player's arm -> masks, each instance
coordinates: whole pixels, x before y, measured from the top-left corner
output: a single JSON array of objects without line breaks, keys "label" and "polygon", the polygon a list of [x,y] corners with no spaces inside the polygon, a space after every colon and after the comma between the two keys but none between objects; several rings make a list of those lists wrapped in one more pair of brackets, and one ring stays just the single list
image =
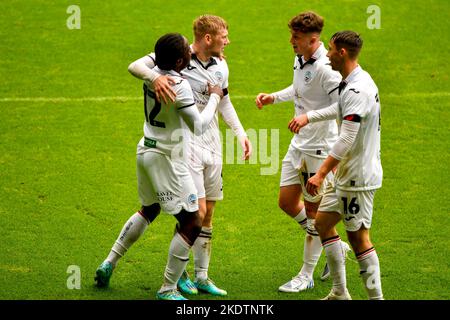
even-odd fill
[{"label": "player's arm", "polygon": [[358,134],[360,128],[361,116],[362,112],[364,109],[364,98],[351,93],[347,93],[347,97],[344,97],[344,106],[342,111],[344,115],[338,139],[332,148],[329,155],[314,176],[309,179],[308,180],[306,188],[311,195],[316,195],[319,188],[327,174],[335,167],[336,167],[352,148]]},{"label": "player's arm", "polygon": [[[181,106],[178,107],[178,110],[184,121],[192,132],[197,135],[200,135],[205,132],[213,118],[219,104],[220,100],[223,96],[222,89],[218,86],[211,86],[209,83],[208,86],[210,97],[208,103],[201,114],[192,99],[192,103],[184,105],[181,102]],[[192,95],[191,91],[190,93],[191,97]]]},{"label": "player's arm", "polygon": [[128,70],[132,75],[142,80],[152,82],[158,102],[162,98],[167,105],[169,100],[173,102],[175,101],[176,94],[172,87],[175,83],[174,79],[169,76],[161,75],[152,69],[155,67],[155,59],[153,54],[149,54],[133,62],[129,65]]},{"label": "player's arm", "polygon": [[321,166],[314,176],[309,179],[306,186],[307,191],[312,195],[316,195],[319,188],[323,182],[328,173],[336,167],[339,163],[346,155],[352,147],[358,133],[360,126],[359,120],[356,120],[355,115],[351,115],[344,118],[341,127],[341,131],[338,139],[332,148],[330,154],[322,164]]},{"label": "player's arm", "polygon": [[293,86],[293,85],[290,86],[277,92],[269,94],[265,93],[259,93],[256,98],[255,102],[258,108],[261,109],[264,105],[273,104],[279,103],[287,101],[292,101],[294,98],[295,92]]},{"label": "player's arm", "polygon": [[338,114],[338,104],[337,102],[328,107],[317,110],[310,111],[305,114],[302,114],[294,118],[289,122],[288,127],[289,130],[294,133],[298,133],[302,127],[306,126],[309,123],[336,119]]},{"label": "player's arm", "polygon": [[232,129],[233,133],[237,136],[240,143],[244,151],[243,159],[248,160],[251,155],[252,151],[252,146],[242,125],[236,112],[234,107],[228,94],[226,94],[221,101],[219,105],[218,110],[227,126]]}]

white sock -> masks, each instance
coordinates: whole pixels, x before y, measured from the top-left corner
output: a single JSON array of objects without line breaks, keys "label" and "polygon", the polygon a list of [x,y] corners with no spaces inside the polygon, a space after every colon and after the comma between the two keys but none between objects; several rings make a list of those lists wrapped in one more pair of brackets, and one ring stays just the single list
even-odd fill
[{"label": "white sock", "polygon": [[208,271],[211,254],[211,245],[212,231],[212,227],[202,227],[201,231],[199,235],[194,243],[192,247],[194,259],[195,280],[208,280]]},{"label": "white sock", "polygon": [[304,243],[303,261],[303,265],[300,274],[304,275],[312,279],[314,270],[320,257],[322,250],[322,243],[314,225],[315,223],[315,219],[307,219],[307,232]]},{"label": "white sock", "polygon": [[381,287],[380,271],[379,260],[376,252],[373,247],[365,251],[356,255],[360,268],[360,274],[367,292],[370,300],[383,300],[382,288]]},{"label": "white sock", "polygon": [[176,233],[173,238],[170,245],[167,264],[166,265],[164,276],[164,283],[159,292],[163,292],[169,290],[175,289],[178,281],[186,267],[189,260],[189,252],[191,247],[183,238],[179,233]]},{"label": "white sock", "polygon": [[126,252],[139,238],[143,234],[147,228],[150,223],[143,217],[141,213],[136,212],[124,225],[106,260],[112,263],[113,267],[115,267],[118,261]]},{"label": "white sock", "polygon": [[322,244],[326,254],[327,260],[328,265],[330,270],[330,274],[333,281],[333,289],[336,294],[341,295],[345,293],[346,289],[346,279],[345,258],[345,254],[343,249],[341,245],[341,240],[339,236],[334,237],[330,238],[323,241]]},{"label": "white sock", "polygon": [[294,217],[294,220],[298,222],[301,227],[305,230],[307,229],[307,219],[305,207],[303,207],[303,209],[299,212],[297,216]]}]

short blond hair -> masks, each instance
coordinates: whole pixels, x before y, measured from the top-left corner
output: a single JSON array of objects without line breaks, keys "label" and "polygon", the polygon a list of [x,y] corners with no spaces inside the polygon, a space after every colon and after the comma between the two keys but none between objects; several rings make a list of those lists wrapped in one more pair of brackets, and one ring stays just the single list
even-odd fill
[{"label": "short blond hair", "polygon": [[211,15],[205,14],[207,15],[202,15],[196,18],[193,23],[193,28],[195,39],[199,39],[203,37],[203,36],[207,34],[216,35],[219,31],[223,29],[228,30],[228,26],[225,20],[219,16]]}]

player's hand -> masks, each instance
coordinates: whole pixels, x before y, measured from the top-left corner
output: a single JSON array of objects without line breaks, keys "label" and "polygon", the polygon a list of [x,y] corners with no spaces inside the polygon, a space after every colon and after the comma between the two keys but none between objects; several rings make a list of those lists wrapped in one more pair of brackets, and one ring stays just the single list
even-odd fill
[{"label": "player's hand", "polygon": [[239,138],[240,143],[243,150],[244,151],[243,160],[248,160],[250,157],[252,153],[252,145],[248,137],[244,136]]},{"label": "player's hand", "polygon": [[318,194],[318,191],[323,182],[324,178],[319,176],[320,175],[316,174],[315,175],[308,179],[306,186],[307,191],[310,195],[315,196]]},{"label": "player's hand", "polygon": [[166,104],[170,103],[169,102],[169,101],[174,102],[176,97],[176,94],[172,87],[175,83],[175,80],[169,76],[164,75],[160,75],[153,83],[154,88],[156,97],[158,102],[161,102],[161,97],[165,103]]},{"label": "player's hand", "polygon": [[288,127],[290,131],[294,133],[298,133],[302,127],[306,126],[308,123],[309,122],[306,114],[302,114],[299,116],[294,118],[289,122]]},{"label": "player's hand", "polygon": [[270,94],[263,93],[259,93],[256,98],[255,101],[256,105],[260,110],[264,105],[273,104],[274,102],[274,96]]},{"label": "player's hand", "polygon": [[223,97],[223,89],[218,85],[213,85],[210,83],[208,83],[208,89],[209,95],[213,94],[214,93],[218,95],[219,95],[220,99],[224,98]]}]

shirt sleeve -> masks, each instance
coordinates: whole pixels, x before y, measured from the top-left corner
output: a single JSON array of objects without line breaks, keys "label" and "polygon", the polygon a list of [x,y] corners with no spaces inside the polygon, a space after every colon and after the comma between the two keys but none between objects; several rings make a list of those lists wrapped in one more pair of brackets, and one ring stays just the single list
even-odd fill
[{"label": "shirt sleeve", "polygon": [[205,132],[214,116],[221,98],[216,94],[211,94],[208,103],[202,112],[202,113],[199,112],[194,100],[191,87],[187,80],[179,80],[181,81],[178,85],[176,92],[177,95],[176,106],[185,123],[194,134],[200,135]]},{"label": "shirt sleeve", "polygon": [[152,70],[155,66],[155,57],[154,52],[150,54],[145,56],[133,62],[129,65],[128,70],[132,75],[142,80],[153,82],[160,76],[160,74]]},{"label": "shirt sleeve", "polygon": [[210,96],[208,103],[202,112],[202,113],[199,112],[197,107],[194,105],[177,108],[182,117],[184,121],[191,131],[196,135],[200,135],[204,133],[207,129],[210,123],[214,117],[217,107],[219,103],[220,99],[219,95],[213,93]]},{"label": "shirt sleeve", "polygon": [[229,71],[227,63],[225,59],[223,59],[222,62],[224,66],[223,69],[224,74],[223,75],[224,78],[222,84],[222,89],[228,91],[228,87],[229,85],[228,81],[229,77]]},{"label": "shirt sleeve", "polygon": [[331,150],[330,155],[334,158],[338,160],[342,160],[349,151],[353,145],[358,133],[360,127],[360,123],[351,121],[343,120],[341,127],[341,131],[337,141],[333,146]]},{"label": "shirt sleeve", "polygon": [[356,88],[352,88],[350,87],[347,91],[346,89],[342,98],[341,109],[342,118],[344,119],[350,115],[357,115],[362,118],[366,116],[368,103],[368,98],[366,94],[360,90]]},{"label": "shirt sleeve", "polygon": [[175,90],[176,94],[176,105],[177,109],[181,109],[193,106],[195,106],[194,98],[193,96],[191,87],[188,81],[180,79],[179,80],[180,82],[174,86],[176,86]]},{"label": "shirt sleeve", "polygon": [[233,105],[228,94],[221,99],[218,110],[222,117],[224,121],[232,130],[235,135],[239,137],[243,136],[247,136],[247,135],[241,123]]},{"label": "shirt sleeve", "polygon": [[307,112],[307,117],[309,122],[312,123],[316,122],[329,120],[336,119],[338,114],[338,102],[334,102],[331,106],[317,110],[314,110]]},{"label": "shirt sleeve", "polygon": [[277,92],[271,94],[274,96],[274,104],[288,101],[292,101],[294,98],[295,93],[294,90],[293,85],[290,85],[290,86],[284,89]]},{"label": "shirt sleeve", "polygon": [[328,65],[324,65],[321,67],[322,75],[322,82],[321,80],[322,87],[325,92],[327,92],[330,97],[332,103],[337,102],[339,97],[338,92],[338,90],[339,84],[342,78],[340,74],[337,72],[332,70],[331,66],[327,64]]}]

